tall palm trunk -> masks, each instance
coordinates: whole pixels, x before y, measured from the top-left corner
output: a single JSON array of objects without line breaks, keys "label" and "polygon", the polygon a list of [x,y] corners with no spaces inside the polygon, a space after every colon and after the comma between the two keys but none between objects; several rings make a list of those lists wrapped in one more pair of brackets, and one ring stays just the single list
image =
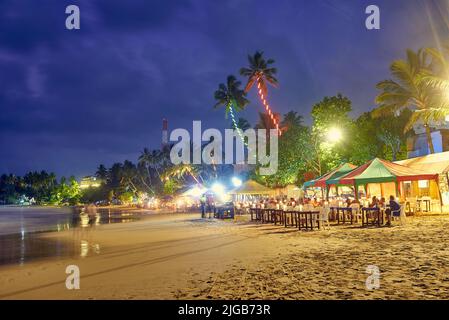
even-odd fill
[{"label": "tall palm trunk", "polygon": [[279,136],[282,134],[280,130],[279,129],[279,125],[274,117],[274,115],[262,91],[262,84],[260,78],[258,78],[257,81],[257,89],[259,97],[267,113],[274,125],[274,126],[278,131]]},{"label": "tall palm trunk", "polygon": [[433,140],[432,142],[431,132],[430,128],[428,124],[425,124],[425,130],[427,141],[428,146],[431,154],[433,154],[435,153],[434,149]]},{"label": "tall palm trunk", "polygon": [[233,108],[234,103],[236,105],[238,104],[234,101],[230,101],[227,106],[230,112],[230,113],[234,128],[237,132],[244,145],[247,146],[247,144],[245,140],[242,131],[243,133],[243,130],[239,128],[234,112],[234,106]]}]

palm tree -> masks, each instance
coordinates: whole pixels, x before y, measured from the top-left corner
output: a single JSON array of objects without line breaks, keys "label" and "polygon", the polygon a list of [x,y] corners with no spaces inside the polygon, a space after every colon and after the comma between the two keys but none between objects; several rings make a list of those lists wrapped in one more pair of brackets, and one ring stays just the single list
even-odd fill
[{"label": "palm tree", "polygon": [[241,82],[237,80],[235,76],[229,74],[226,84],[221,83],[216,91],[215,90],[214,96],[216,103],[214,107],[215,108],[222,106],[226,107],[225,112],[226,119],[229,113],[231,114],[231,118],[235,127],[237,125],[233,109],[237,112],[241,111],[247,106],[249,102],[246,98],[246,93],[240,89]]},{"label": "palm tree", "polygon": [[267,113],[259,112],[259,120],[255,127],[255,129],[265,129],[266,131],[266,140],[268,143],[270,136],[270,129],[276,129],[275,125],[272,119],[273,117],[279,124],[280,119],[280,115],[277,113],[272,114],[272,118]]},{"label": "palm tree", "polygon": [[283,130],[285,131],[289,129],[289,128],[302,126],[303,122],[303,118],[302,116],[297,114],[297,112],[293,111],[289,111],[288,113],[284,115],[284,118],[281,123],[282,129]]},{"label": "palm tree", "polygon": [[426,80],[431,72],[431,65],[429,62],[428,55],[425,50],[421,49],[416,52],[407,49],[407,56],[406,60],[398,60],[393,62],[390,67],[391,74],[395,80],[386,80],[377,84],[377,88],[381,91],[376,98],[376,103],[381,106],[373,111],[373,116],[377,117],[385,114],[396,113],[404,108],[411,108],[414,112],[405,128],[405,131],[410,130],[414,124],[421,121],[424,123],[428,145],[430,153],[434,153],[434,148],[431,135],[430,121],[435,118],[435,108],[439,105],[437,101],[437,95],[434,88],[431,88]]},{"label": "palm tree", "polygon": [[99,167],[98,166],[95,176],[103,182],[101,183],[106,183],[106,182],[108,178],[108,171],[106,167],[102,164],[100,164]]},{"label": "palm tree", "polygon": [[125,187],[125,190],[130,190],[131,188],[133,193],[137,193],[138,189],[136,185],[135,180],[137,178],[138,174],[136,166],[130,161],[129,160],[125,160],[123,164],[122,170],[121,173],[121,185]]},{"label": "palm tree", "polygon": [[432,72],[426,79],[429,85],[444,90],[449,90],[449,45],[440,50],[433,48],[426,48],[425,51],[428,55],[432,57]]},{"label": "palm tree", "polygon": [[148,173],[151,179],[150,169],[153,169],[157,174],[161,181],[162,181],[162,179],[160,173],[161,163],[163,159],[163,154],[162,152],[158,150],[154,150],[150,151],[148,148],[144,148],[144,149],[138,159],[139,163],[143,164],[147,167]]},{"label": "palm tree", "polygon": [[235,125],[234,125],[230,128],[234,129],[238,128],[242,131],[246,131],[247,129],[251,128],[251,125],[248,120],[245,119],[240,117],[237,122],[235,127]]},{"label": "palm tree", "polygon": [[[257,124],[255,125],[255,129],[266,129],[269,135],[269,130],[271,129],[275,129],[274,123],[271,121],[271,117],[266,113],[262,112],[259,112],[259,120]],[[275,113],[274,116],[277,121],[279,121],[280,117],[281,116],[277,113]]]},{"label": "palm tree", "polygon": [[151,184],[151,179],[150,164],[152,161],[152,156],[150,151],[148,148],[144,148],[140,155],[138,159],[138,164],[146,168],[146,170]]},{"label": "palm tree", "polygon": [[425,50],[428,55],[432,57],[431,72],[429,75],[425,76],[425,83],[430,87],[435,90],[435,96],[439,103],[438,107],[433,109],[428,116],[433,120],[441,120],[449,115],[449,44],[440,50],[433,48],[426,48]]},{"label": "palm tree", "polygon": [[[155,161],[152,153],[148,148],[144,148],[140,155],[138,159],[138,167],[139,175],[143,184],[154,194],[155,192],[152,186],[153,185],[153,181],[152,176],[155,170],[152,166],[154,161]],[[145,174],[148,178],[149,185],[146,181],[145,181]]]},{"label": "palm tree", "polygon": [[180,165],[176,165],[169,168],[164,172],[164,176],[165,180],[167,180],[171,177],[173,177],[179,179],[185,179],[184,176],[189,175],[194,179],[196,183],[200,183],[196,176],[198,176],[203,180],[200,174],[198,169],[195,165],[187,164],[178,164]]},{"label": "palm tree", "polygon": [[249,67],[240,69],[240,74],[248,78],[248,80],[245,88],[245,92],[249,92],[249,91],[256,83],[259,96],[265,108],[268,115],[271,119],[275,126],[275,128],[279,130],[279,125],[272,112],[266,99],[268,91],[267,87],[267,83],[275,87],[279,86],[278,85],[278,81],[275,76],[277,69],[270,66],[276,62],[272,59],[265,60],[263,56],[263,52],[256,51],[256,52],[253,56],[249,55],[248,57]]}]

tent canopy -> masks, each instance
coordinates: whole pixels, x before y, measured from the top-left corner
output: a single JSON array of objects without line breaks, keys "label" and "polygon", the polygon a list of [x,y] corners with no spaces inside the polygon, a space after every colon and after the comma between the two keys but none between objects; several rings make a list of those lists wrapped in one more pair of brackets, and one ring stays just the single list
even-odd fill
[{"label": "tent canopy", "polygon": [[325,185],[336,184],[330,182],[333,181],[342,176],[350,172],[356,168],[356,166],[349,163],[346,163],[341,165],[336,169],[330,172],[315,180],[313,186],[323,188],[327,186]]},{"label": "tent canopy", "polygon": [[339,178],[353,171],[353,170],[358,167],[354,165],[349,163],[345,163],[337,169],[332,172],[321,179],[317,181],[317,185],[323,187],[327,185],[334,185],[338,184]]},{"label": "tent canopy", "polygon": [[354,185],[352,184],[361,185],[371,183],[379,183],[403,181],[428,180],[432,180],[437,178],[437,174],[429,174],[423,171],[411,168],[384,160],[377,158],[372,160],[340,178],[339,184]]},{"label": "tent canopy", "polygon": [[321,177],[318,177],[314,179],[310,180],[306,182],[304,182],[303,187],[303,189],[310,188],[308,187],[313,187],[315,186],[315,182],[323,177],[324,176],[319,176]]},{"label": "tent canopy", "polygon": [[207,188],[204,187],[200,185],[201,186],[190,187],[185,191],[180,194],[179,197],[199,197],[208,191]]},{"label": "tent canopy", "polygon": [[273,193],[273,190],[262,185],[258,183],[253,180],[249,180],[245,182],[240,186],[234,189],[229,192],[231,194],[256,195],[268,195]]},{"label": "tent canopy", "polygon": [[445,173],[449,172],[449,150],[448,152],[444,152],[426,155],[426,156],[417,157],[395,162],[395,163],[406,166],[410,168],[420,170],[430,174],[438,174]]}]

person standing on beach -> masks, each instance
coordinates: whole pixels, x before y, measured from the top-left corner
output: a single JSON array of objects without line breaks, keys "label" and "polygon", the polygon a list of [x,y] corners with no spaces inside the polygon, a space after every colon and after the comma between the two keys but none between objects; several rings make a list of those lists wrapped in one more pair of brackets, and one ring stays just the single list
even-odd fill
[{"label": "person standing on beach", "polygon": [[205,210],[206,198],[203,194],[203,197],[202,195],[200,199],[201,213],[201,217],[204,218],[205,216]]}]

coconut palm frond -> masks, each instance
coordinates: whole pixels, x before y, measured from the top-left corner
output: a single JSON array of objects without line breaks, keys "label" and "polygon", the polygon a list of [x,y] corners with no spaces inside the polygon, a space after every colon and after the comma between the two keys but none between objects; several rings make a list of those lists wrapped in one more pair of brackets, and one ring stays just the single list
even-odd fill
[{"label": "coconut palm frond", "polygon": [[263,51],[257,51],[254,55],[248,57],[249,66],[244,68],[240,68],[240,74],[248,78],[247,83],[245,87],[245,92],[247,92],[253,87],[256,82],[259,82],[261,86],[262,92],[265,97],[267,94],[267,88],[266,83],[268,83],[276,88],[278,81],[275,76],[277,69],[269,66],[275,63],[274,59],[265,60],[263,56]]},{"label": "coconut palm frond", "polygon": [[397,105],[390,105],[384,104],[382,105],[372,111],[372,113],[371,113],[374,118],[378,118],[384,116],[389,115],[396,112],[401,110],[403,108]]},{"label": "coconut palm frond", "polygon": [[227,118],[231,108],[234,107],[236,111],[240,111],[244,109],[249,103],[249,101],[246,97],[245,91],[240,89],[241,83],[235,76],[231,75],[227,77],[227,81],[225,86],[225,84],[220,84],[218,90],[214,92],[214,97],[216,101],[214,108],[217,108],[221,106],[225,106],[225,117]]}]

